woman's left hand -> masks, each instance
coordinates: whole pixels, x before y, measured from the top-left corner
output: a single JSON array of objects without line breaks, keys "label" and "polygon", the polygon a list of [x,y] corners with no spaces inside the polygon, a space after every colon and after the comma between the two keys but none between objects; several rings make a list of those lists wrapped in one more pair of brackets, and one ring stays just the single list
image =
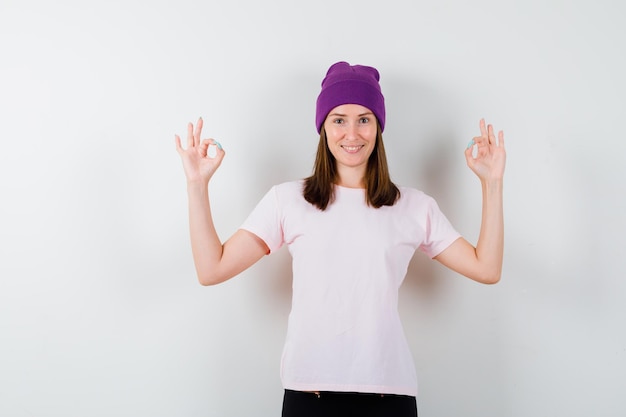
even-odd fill
[{"label": "woman's left hand", "polygon": [[[465,152],[467,164],[472,171],[478,176],[481,181],[487,181],[502,180],[504,174],[506,155],[504,144],[504,136],[503,131],[499,131],[497,141],[492,124],[486,125],[485,120],[481,118],[480,123],[481,135],[473,138]],[[476,147],[476,151],[474,156],[474,147]]]}]

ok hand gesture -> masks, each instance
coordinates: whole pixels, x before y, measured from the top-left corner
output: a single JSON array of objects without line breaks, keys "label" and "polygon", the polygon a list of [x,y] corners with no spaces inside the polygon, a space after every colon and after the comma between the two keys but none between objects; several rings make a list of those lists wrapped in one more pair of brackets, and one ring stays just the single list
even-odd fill
[{"label": "ok hand gesture", "polygon": [[[176,149],[182,160],[186,177],[188,183],[197,182],[203,182],[208,184],[210,179],[220,165],[225,155],[224,151],[219,143],[212,139],[207,139],[201,140],[201,133],[203,125],[203,121],[201,117],[197,123],[195,129],[192,123],[188,123],[187,142],[187,149],[183,149],[180,137],[175,134]],[[215,145],[216,151],[215,156],[209,155],[209,145]]]},{"label": "ok hand gesture", "polygon": [[[485,120],[481,118],[480,125],[480,129],[481,135],[473,138],[465,152],[467,164],[472,171],[478,176],[481,181],[487,181],[502,180],[504,173],[506,154],[504,146],[504,136],[503,131],[499,131],[497,141],[494,132],[492,124],[486,125]],[[474,147],[477,148],[474,155]]]}]

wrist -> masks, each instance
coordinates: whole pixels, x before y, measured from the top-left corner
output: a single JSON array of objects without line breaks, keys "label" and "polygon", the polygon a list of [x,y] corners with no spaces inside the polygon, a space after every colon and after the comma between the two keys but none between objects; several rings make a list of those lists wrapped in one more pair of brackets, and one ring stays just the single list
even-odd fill
[{"label": "wrist", "polygon": [[188,180],[187,183],[187,187],[188,191],[201,190],[206,190],[208,187],[208,180],[200,179],[196,179],[198,180]]},{"label": "wrist", "polygon": [[481,180],[481,184],[483,189],[485,190],[494,191],[501,191],[503,187],[503,179],[501,178],[497,178],[499,179],[495,179]]}]

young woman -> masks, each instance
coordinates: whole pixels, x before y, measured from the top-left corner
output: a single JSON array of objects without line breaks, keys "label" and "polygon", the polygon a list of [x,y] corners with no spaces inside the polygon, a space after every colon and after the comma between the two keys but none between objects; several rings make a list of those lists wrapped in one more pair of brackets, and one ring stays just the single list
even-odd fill
[{"label": "young woman", "polygon": [[[279,184],[271,188],[239,229],[224,244],[220,240],[213,225],[209,196],[209,181],[226,155],[221,145],[213,139],[201,139],[202,119],[195,126],[188,124],[186,149],[176,135],[176,148],[182,159],[187,180],[192,251],[198,278],[202,285],[214,285],[232,278],[286,243],[293,258],[293,298],[281,368],[281,376],[284,388],[283,416],[380,416],[416,416],[417,385],[413,361],[397,312],[398,292],[413,254],[418,249],[455,271],[481,283],[492,284],[500,280],[503,254],[503,222],[502,189],[506,155],[502,131],[496,137],[492,126],[480,120],[480,135],[473,138],[465,151],[468,166],[480,179],[483,197],[482,220],[479,238],[475,247],[457,233],[432,198],[417,189],[396,186],[390,178],[382,137],[385,125],[385,107],[377,70],[373,67],[337,62],[328,69],[317,101],[316,125],[320,138],[313,174],[306,179]],[[207,155],[210,144],[217,147],[214,158]]]}]

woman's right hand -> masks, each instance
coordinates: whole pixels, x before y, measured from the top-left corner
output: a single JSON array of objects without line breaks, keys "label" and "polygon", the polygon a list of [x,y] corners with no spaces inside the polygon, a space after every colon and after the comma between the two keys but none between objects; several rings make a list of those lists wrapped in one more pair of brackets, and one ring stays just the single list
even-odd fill
[{"label": "woman's right hand", "polygon": [[[201,140],[201,133],[203,125],[203,121],[200,117],[195,128],[192,123],[188,123],[187,144],[187,149],[182,148],[180,136],[175,135],[176,150],[181,157],[186,177],[188,183],[201,182],[208,183],[211,178],[220,165],[225,155],[224,151],[219,143],[212,139],[207,139]],[[214,145],[216,151],[214,156],[209,155],[209,146]]]}]

